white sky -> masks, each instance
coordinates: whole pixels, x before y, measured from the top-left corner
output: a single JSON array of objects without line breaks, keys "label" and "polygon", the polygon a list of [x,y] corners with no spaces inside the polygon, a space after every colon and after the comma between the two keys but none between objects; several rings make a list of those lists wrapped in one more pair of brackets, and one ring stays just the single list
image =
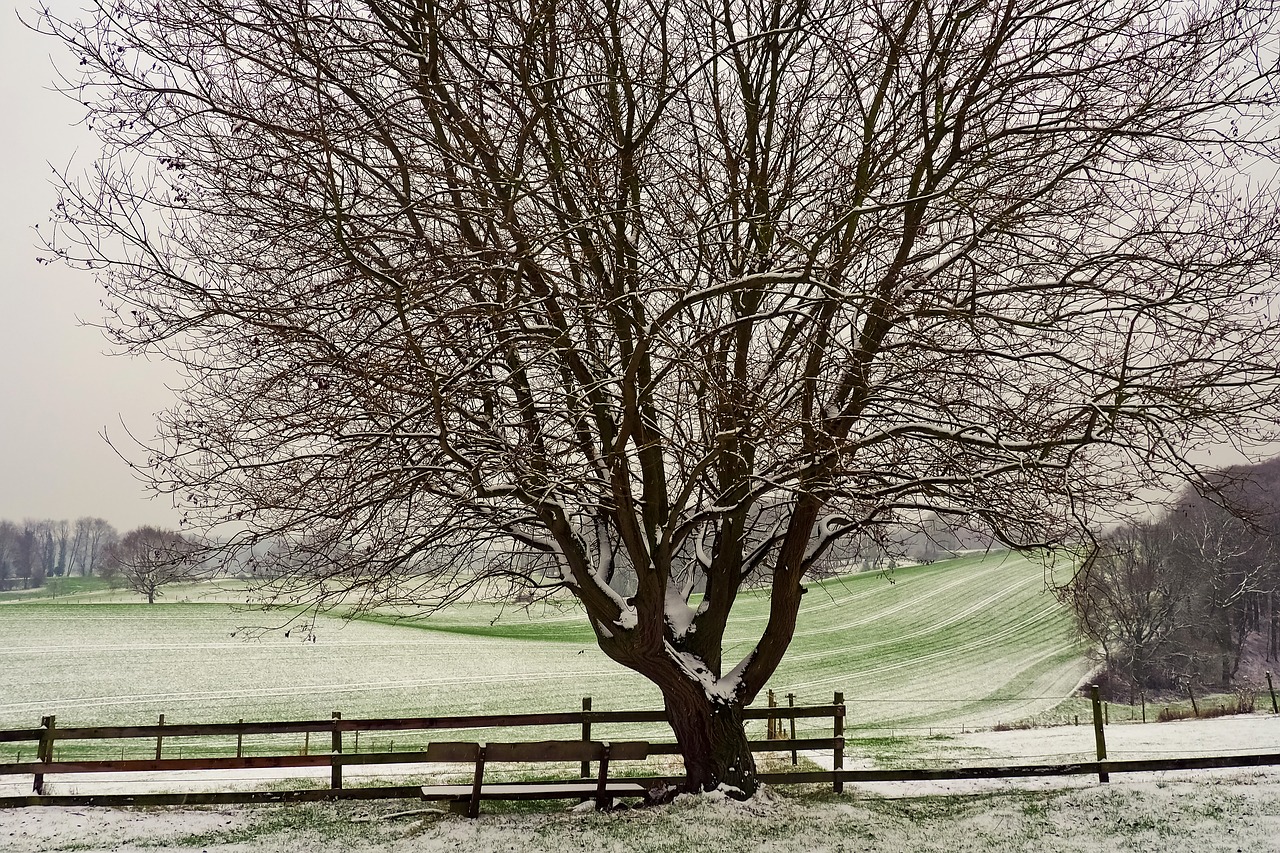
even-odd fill
[{"label": "white sky", "polygon": [[46,222],[55,197],[50,181],[51,165],[88,164],[93,143],[87,133],[74,125],[78,118],[74,104],[50,90],[54,58],[65,65],[57,43],[26,30],[17,17],[33,18],[25,5],[0,8],[0,102],[7,127],[0,128],[0,359],[0,519],[102,517],[124,530],[145,523],[176,527],[178,515],[165,499],[149,500],[142,486],[99,435],[105,430],[124,439],[121,420],[140,438],[153,435],[152,413],[165,407],[170,397],[166,386],[177,374],[167,365],[104,355],[108,346],[98,330],[80,325],[101,318],[98,287],[90,275],[55,266],[38,266],[35,225]]}]

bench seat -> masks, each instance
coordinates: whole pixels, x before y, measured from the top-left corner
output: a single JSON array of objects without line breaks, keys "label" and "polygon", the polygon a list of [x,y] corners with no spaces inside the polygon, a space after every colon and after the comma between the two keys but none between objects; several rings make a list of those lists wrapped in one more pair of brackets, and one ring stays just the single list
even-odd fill
[{"label": "bench seat", "polygon": [[[479,794],[480,800],[585,799],[596,798],[600,786],[593,780],[568,780],[563,782],[492,784],[482,785]],[[472,784],[426,785],[421,790],[423,800],[448,801],[470,801],[473,791]],[[642,784],[628,782],[607,782],[603,792],[612,798],[627,797],[644,797],[648,793]]]}]

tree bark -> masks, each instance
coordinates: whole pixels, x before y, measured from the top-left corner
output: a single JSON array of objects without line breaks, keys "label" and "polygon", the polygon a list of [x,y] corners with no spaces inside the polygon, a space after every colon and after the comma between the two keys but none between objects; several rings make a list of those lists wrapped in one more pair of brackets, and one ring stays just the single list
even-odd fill
[{"label": "tree bark", "polygon": [[685,790],[693,793],[720,789],[735,799],[751,798],[759,787],[754,760],[745,732],[742,705],[739,701],[709,697],[701,684],[686,681],[682,683],[662,685],[666,713],[684,759],[686,774]]}]

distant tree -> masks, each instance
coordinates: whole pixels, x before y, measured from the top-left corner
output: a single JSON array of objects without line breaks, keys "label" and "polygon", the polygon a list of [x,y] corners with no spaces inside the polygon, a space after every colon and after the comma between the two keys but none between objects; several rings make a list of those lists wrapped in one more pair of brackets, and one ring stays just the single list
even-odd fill
[{"label": "distant tree", "polygon": [[16,578],[21,581],[22,588],[30,588],[39,585],[42,580],[40,576],[39,553],[36,530],[32,522],[24,520],[17,535],[13,552]]},{"label": "distant tree", "polygon": [[46,522],[41,525],[41,535],[38,540],[40,544],[39,566],[40,584],[50,577],[54,576],[56,571],[56,547],[51,527]]},{"label": "distant tree", "polygon": [[1071,582],[1057,591],[1072,610],[1081,633],[1101,650],[1108,673],[1126,684],[1132,697],[1133,691],[1169,685],[1178,667],[1175,661],[1182,653],[1178,633],[1192,626],[1192,606],[1197,580],[1193,574],[1183,571],[1176,559],[1175,528],[1165,522],[1124,525],[1103,538],[1082,563]]},{"label": "distant tree", "polygon": [[[1247,638],[1261,629],[1261,605],[1269,602],[1268,594],[1275,590],[1276,537],[1246,516],[1253,514],[1243,503],[1233,507],[1195,495],[1187,495],[1169,514],[1164,523],[1177,532],[1172,556],[1177,571],[1194,579],[1189,624],[1182,641],[1188,657],[1195,661],[1194,674],[1212,683],[1231,684],[1238,672]],[[1234,501],[1235,497],[1218,490],[1213,497]]]},{"label": "distant tree", "polygon": [[67,571],[68,575],[78,573],[82,576],[89,574],[83,557],[85,549],[85,541],[87,530],[80,524],[85,519],[79,519],[71,525],[68,549],[68,558]]},{"label": "distant tree", "polygon": [[[51,251],[74,265],[98,269],[114,310],[108,331],[123,348],[174,358],[190,377],[141,467],[200,524],[232,523],[245,540],[290,541],[325,560],[294,560],[279,594],[318,605],[409,594],[424,608],[444,604],[473,588],[559,590],[577,597],[604,653],[657,685],[685,761],[688,787],[749,795],[758,785],[742,718],[786,654],[808,578],[838,541],[923,513],[973,521],[1002,544],[1023,549],[1074,541],[1099,507],[1190,469],[1186,451],[1205,442],[1273,438],[1280,399],[1276,185],[1249,176],[1274,174],[1279,8],[1271,1],[1037,0],[821,0],[792,3],[338,0],[325,3],[102,0],[81,20],[41,19],[75,54],[67,89],[105,144],[91,174],[64,184]],[[743,584],[768,583],[771,610],[754,642],[724,641]]]},{"label": "distant tree", "polygon": [[1280,460],[1205,474],[1197,490],[1183,491],[1169,510],[1152,522],[1124,526],[1101,539],[1070,583],[1058,592],[1071,607],[1081,630],[1102,652],[1112,677],[1136,689],[1170,686],[1186,679],[1228,686],[1237,678],[1248,639],[1264,633],[1269,657],[1275,657],[1278,565],[1280,561]]},{"label": "distant tree", "polygon": [[148,604],[154,604],[162,586],[192,578],[198,549],[190,540],[178,533],[144,525],[128,532],[116,543],[107,549],[106,562],[122,575],[132,589],[147,598]]},{"label": "distant tree", "polygon": [[82,576],[98,573],[106,549],[118,539],[118,534],[113,526],[103,519],[92,517],[81,517],[75,521],[71,549],[71,564]]},{"label": "distant tree", "polygon": [[15,573],[16,552],[18,546],[17,539],[20,534],[19,530],[15,524],[6,520],[0,520],[0,591],[7,590]]},{"label": "distant tree", "polygon": [[904,529],[902,539],[904,553],[911,559],[924,563],[929,563],[952,556],[962,548],[957,531],[958,520],[952,520],[941,516],[936,513],[927,513],[919,522],[910,525]]},{"label": "distant tree", "polygon": [[61,577],[68,574],[70,556],[69,551],[72,532],[71,526],[66,519],[50,520],[49,528],[52,545],[49,552],[53,562],[50,574],[54,576]]}]

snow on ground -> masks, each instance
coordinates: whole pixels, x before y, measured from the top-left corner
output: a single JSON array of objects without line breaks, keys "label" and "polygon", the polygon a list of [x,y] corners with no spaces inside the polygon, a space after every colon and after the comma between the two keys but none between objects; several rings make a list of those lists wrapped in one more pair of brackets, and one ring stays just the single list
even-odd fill
[{"label": "snow on ground", "polygon": [[[347,718],[490,713],[497,709],[570,710],[589,694],[597,709],[653,708],[662,702],[653,684],[604,658],[580,612],[537,606],[527,611],[494,603],[452,608],[426,619],[384,624],[326,616],[266,634],[245,627],[280,625],[298,614],[244,610],[234,589],[194,587],[173,591],[166,605],[120,604],[92,595],[10,601],[0,617],[0,728],[35,727],[43,715],[57,714],[59,726],[152,724],[162,712],[169,723],[275,719],[321,719],[338,709]],[[1045,589],[1045,568],[1038,560],[993,553],[898,570],[891,578],[868,572],[811,584],[793,642],[771,685],[780,698],[794,692],[798,704],[826,703],[843,691],[851,727],[923,734],[931,729],[988,726],[1060,708],[1090,667],[1065,608]],[[748,653],[768,620],[769,602],[765,589],[739,595],[726,640],[726,658]],[[0,761],[17,752],[0,744]]]},{"label": "snow on ground", "polygon": [[[206,792],[230,789],[270,789],[282,782],[289,782],[291,787],[329,787],[331,770],[325,767],[312,767],[175,771],[162,774],[141,773],[48,774],[45,778],[45,793],[54,795],[97,794],[134,794],[165,791]],[[348,781],[380,779],[392,784],[414,784],[412,780],[459,774],[458,766],[446,764],[405,763],[381,765],[349,765],[343,768],[343,778]],[[25,796],[31,793],[32,775],[0,775],[0,796]],[[293,785],[300,780],[314,780],[314,784]]]},{"label": "snow on ground", "polygon": [[[571,810],[558,803],[541,804],[537,809],[488,803],[479,821],[470,821],[410,802],[153,809],[41,808],[0,811],[0,849],[8,853],[54,853],[73,850],[136,853],[278,853],[316,849],[402,853],[622,851],[697,851],[725,849],[782,853],[854,851],[1095,851],[1280,851],[1280,768],[1114,774],[1109,785],[1087,776],[1052,779],[849,786],[841,798],[814,786],[781,792],[767,790],[744,805],[717,796],[683,797],[668,806],[600,814]],[[1257,716],[1146,725],[1113,725],[1106,730],[1111,758],[1280,751],[1280,717]],[[945,739],[915,738],[912,764],[1005,762],[1040,763],[1048,756],[1090,758],[1092,730],[1085,726],[1001,732],[978,732]]]},{"label": "snow on ground", "polygon": [[[1280,752],[1280,717],[1252,715],[1146,724],[1116,724],[1105,727],[1107,755],[1110,760],[1152,759]],[[965,766],[1027,764],[1057,764],[1096,760],[1096,749],[1092,725],[998,731],[980,731],[944,737],[915,739],[906,758],[895,762],[893,766]],[[1050,790],[1093,785],[1097,777],[1081,775],[1013,780],[967,780],[860,784],[863,791],[889,797],[974,793],[1006,790]],[[1219,771],[1171,771],[1162,773],[1114,774],[1112,780],[1177,780],[1191,783],[1208,778],[1234,778],[1253,771],[1227,770]],[[884,766],[873,758],[859,754],[854,741],[846,757],[845,768],[854,769]],[[831,753],[814,753],[809,758],[824,768],[832,767]],[[1280,767],[1270,770],[1280,781]]]}]

